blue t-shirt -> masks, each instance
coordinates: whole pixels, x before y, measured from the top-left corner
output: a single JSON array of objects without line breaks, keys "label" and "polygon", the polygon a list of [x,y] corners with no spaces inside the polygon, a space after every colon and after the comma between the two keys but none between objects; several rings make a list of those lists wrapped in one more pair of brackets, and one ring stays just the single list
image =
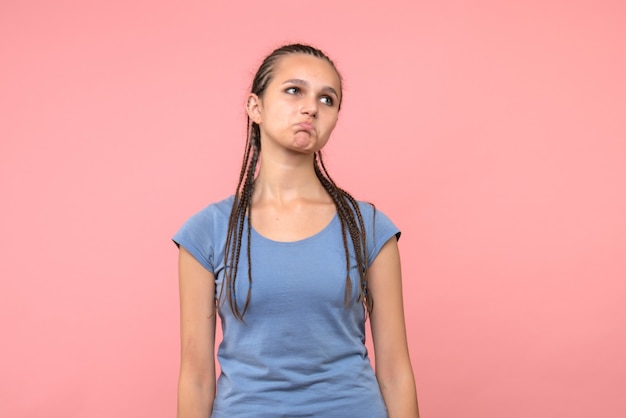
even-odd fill
[{"label": "blue t-shirt", "polygon": [[[294,242],[278,242],[265,238],[252,229],[251,234],[252,284],[250,303],[243,322],[234,317],[226,300],[218,304],[224,338],[218,348],[218,359],[221,368],[212,418],[267,417],[357,417],[380,418],[388,416],[365,346],[365,309],[359,301],[359,281],[355,258],[350,244],[351,258],[352,298],[348,308],[344,303],[346,272],[345,256],[339,219],[337,215],[319,234]],[[191,217],[173,237],[174,242],[188,250],[206,269],[216,276],[216,299],[224,278],[224,250],[228,221],[234,198],[230,197],[210,205]],[[359,202],[366,230],[368,259],[371,264],[384,244],[400,232],[388,218],[370,204]],[[244,231],[235,292],[242,308],[248,289],[247,237]]]}]

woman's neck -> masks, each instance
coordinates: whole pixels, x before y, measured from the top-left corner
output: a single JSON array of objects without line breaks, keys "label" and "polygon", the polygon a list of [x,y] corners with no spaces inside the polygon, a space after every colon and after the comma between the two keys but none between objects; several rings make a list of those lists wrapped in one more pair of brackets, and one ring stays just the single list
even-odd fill
[{"label": "woman's neck", "polygon": [[273,201],[277,203],[303,199],[310,199],[317,200],[328,195],[316,175],[313,166],[313,161],[311,160],[306,164],[294,165],[270,163],[265,159],[261,163],[258,176],[255,181],[253,201]]}]

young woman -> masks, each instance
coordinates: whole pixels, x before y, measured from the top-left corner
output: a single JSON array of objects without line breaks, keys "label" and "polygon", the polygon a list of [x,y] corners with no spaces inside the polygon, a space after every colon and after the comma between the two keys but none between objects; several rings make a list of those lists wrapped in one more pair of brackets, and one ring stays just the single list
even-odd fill
[{"label": "young woman", "polygon": [[[325,169],[320,153],[336,125],[342,100],[342,80],[332,61],[322,51],[307,45],[293,44],[276,49],[265,59],[255,76],[247,102],[248,138],[236,195],[212,204],[190,218],[173,238],[180,249],[179,270],[181,314],[181,364],[178,394],[178,417],[338,417],[381,418],[418,417],[416,390],[407,347],[402,298],[400,264],[397,243],[400,232],[383,213],[338,188]],[[375,351],[376,373],[372,370],[365,345],[365,322],[368,312]],[[223,336],[217,355],[221,370],[217,385],[214,359],[216,312],[220,314]]]}]

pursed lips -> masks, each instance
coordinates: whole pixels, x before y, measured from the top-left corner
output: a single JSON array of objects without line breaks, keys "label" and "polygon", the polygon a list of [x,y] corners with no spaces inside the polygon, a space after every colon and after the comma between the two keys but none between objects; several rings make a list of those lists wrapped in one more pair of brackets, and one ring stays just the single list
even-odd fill
[{"label": "pursed lips", "polygon": [[304,130],[310,133],[315,133],[316,131],[315,127],[312,123],[308,122],[303,122],[296,124],[296,127],[300,129],[300,130]]}]

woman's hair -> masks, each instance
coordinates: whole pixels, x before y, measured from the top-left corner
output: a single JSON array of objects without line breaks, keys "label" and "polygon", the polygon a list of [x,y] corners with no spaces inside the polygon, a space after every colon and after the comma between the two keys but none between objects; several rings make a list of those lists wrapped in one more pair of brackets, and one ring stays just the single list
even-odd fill
[{"label": "woman's hair", "polygon": [[[228,225],[224,256],[225,276],[220,293],[220,300],[224,288],[231,309],[235,317],[242,320],[249,306],[252,286],[252,270],[250,246],[251,242],[251,229],[250,212],[256,170],[261,149],[260,126],[247,118],[247,140],[237,187]],[[368,264],[365,227],[357,201],[347,192],[336,185],[326,169],[323,161],[321,151],[317,151],[314,156],[314,170],[317,177],[334,202],[341,225],[342,237],[345,252],[346,272],[346,284],[344,298],[345,305],[349,307],[352,291],[352,282],[349,275],[350,265],[349,236],[352,243],[361,285],[359,299],[364,304],[369,314],[373,309],[373,300],[367,290],[367,279],[366,275]],[[320,50],[309,45],[291,44],[278,48],[264,59],[253,79],[251,92],[262,98],[278,63],[283,57],[294,54],[306,54],[322,59],[329,63],[341,78],[332,60]],[[247,237],[247,247],[246,252],[248,264],[247,276],[249,284],[245,302],[241,308],[237,300],[235,283],[237,278],[239,260],[241,253],[241,246],[244,229]],[[247,228],[245,220],[246,214],[248,217]]]}]

